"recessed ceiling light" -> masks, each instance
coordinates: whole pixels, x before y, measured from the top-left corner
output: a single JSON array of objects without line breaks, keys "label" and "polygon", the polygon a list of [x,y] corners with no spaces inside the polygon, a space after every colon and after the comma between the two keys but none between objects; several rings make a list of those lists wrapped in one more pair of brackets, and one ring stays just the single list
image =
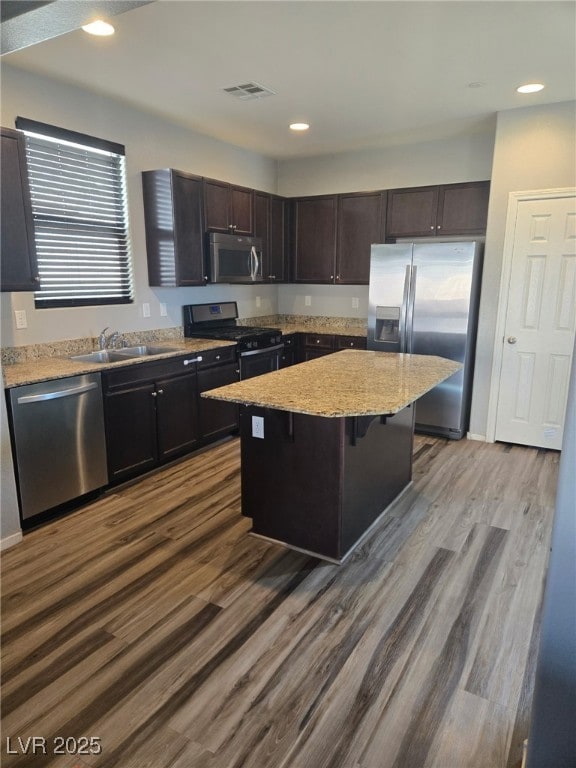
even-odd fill
[{"label": "recessed ceiling light", "polygon": [[525,94],[526,93],[534,93],[542,90],[545,86],[540,83],[532,83],[526,84],[521,86],[517,88],[517,92]]},{"label": "recessed ceiling light", "polygon": [[301,122],[296,122],[298,123],[293,123],[289,126],[291,130],[296,131],[305,131],[309,129],[309,124]]},{"label": "recessed ceiling light", "polygon": [[88,24],[81,27],[86,32],[92,35],[101,36],[108,36],[114,34],[115,30],[113,26],[107,22],[102,20],[98,20]]}]

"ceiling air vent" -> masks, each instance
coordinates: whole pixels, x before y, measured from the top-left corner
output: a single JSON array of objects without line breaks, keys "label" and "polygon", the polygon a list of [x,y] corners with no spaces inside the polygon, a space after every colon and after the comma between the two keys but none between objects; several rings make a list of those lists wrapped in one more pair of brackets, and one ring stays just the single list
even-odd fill
[{"label": "ceiling air vent", "polygon": [[275,95],[275,92],[263,86],[253,82],[224,88],[223,91],[241,100],[254,99]]}]

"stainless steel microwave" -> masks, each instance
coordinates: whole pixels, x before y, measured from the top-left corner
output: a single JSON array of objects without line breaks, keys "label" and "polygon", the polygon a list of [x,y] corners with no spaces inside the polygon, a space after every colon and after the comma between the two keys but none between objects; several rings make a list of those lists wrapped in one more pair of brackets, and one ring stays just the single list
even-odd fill
[{"label": "stainless steel microwave", "polygon": [[230,234],[209,233],[209,269],[210,281],[216,283],[253,283],[262,281],[262,243],[260,238],[246,237]]}]

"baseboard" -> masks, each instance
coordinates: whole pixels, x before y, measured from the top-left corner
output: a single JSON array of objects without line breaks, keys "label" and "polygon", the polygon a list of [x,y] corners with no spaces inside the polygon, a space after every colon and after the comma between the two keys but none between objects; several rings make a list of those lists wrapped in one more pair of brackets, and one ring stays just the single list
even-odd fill
[{"label": "baseboard", "polygon": [[488,442],[486,436],[487,435],[476,434],[468,432],[466,436],[467,439],[470,440],[485,442]]},{"label": "baseboard", "polygon": [[17,544],[22,540],[23,536],[21,531],[20,531],[4,538],[0,539],[0,551],[5,550]]}]

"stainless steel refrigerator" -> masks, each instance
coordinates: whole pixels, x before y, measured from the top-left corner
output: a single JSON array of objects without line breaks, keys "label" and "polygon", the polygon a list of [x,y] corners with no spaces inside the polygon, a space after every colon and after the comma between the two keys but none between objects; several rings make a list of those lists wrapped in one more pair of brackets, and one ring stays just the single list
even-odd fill
[{"label": "stainless steel refrigerator", "polygon": [[368,350],[435,355],[462,362],[462,369],[418,400],[416,406],[416,431],[460,439],[466,434],[468,427],[475,348],[483,246],[478,242],[451,241],[386,244],[372,244],[369,295]]}]

